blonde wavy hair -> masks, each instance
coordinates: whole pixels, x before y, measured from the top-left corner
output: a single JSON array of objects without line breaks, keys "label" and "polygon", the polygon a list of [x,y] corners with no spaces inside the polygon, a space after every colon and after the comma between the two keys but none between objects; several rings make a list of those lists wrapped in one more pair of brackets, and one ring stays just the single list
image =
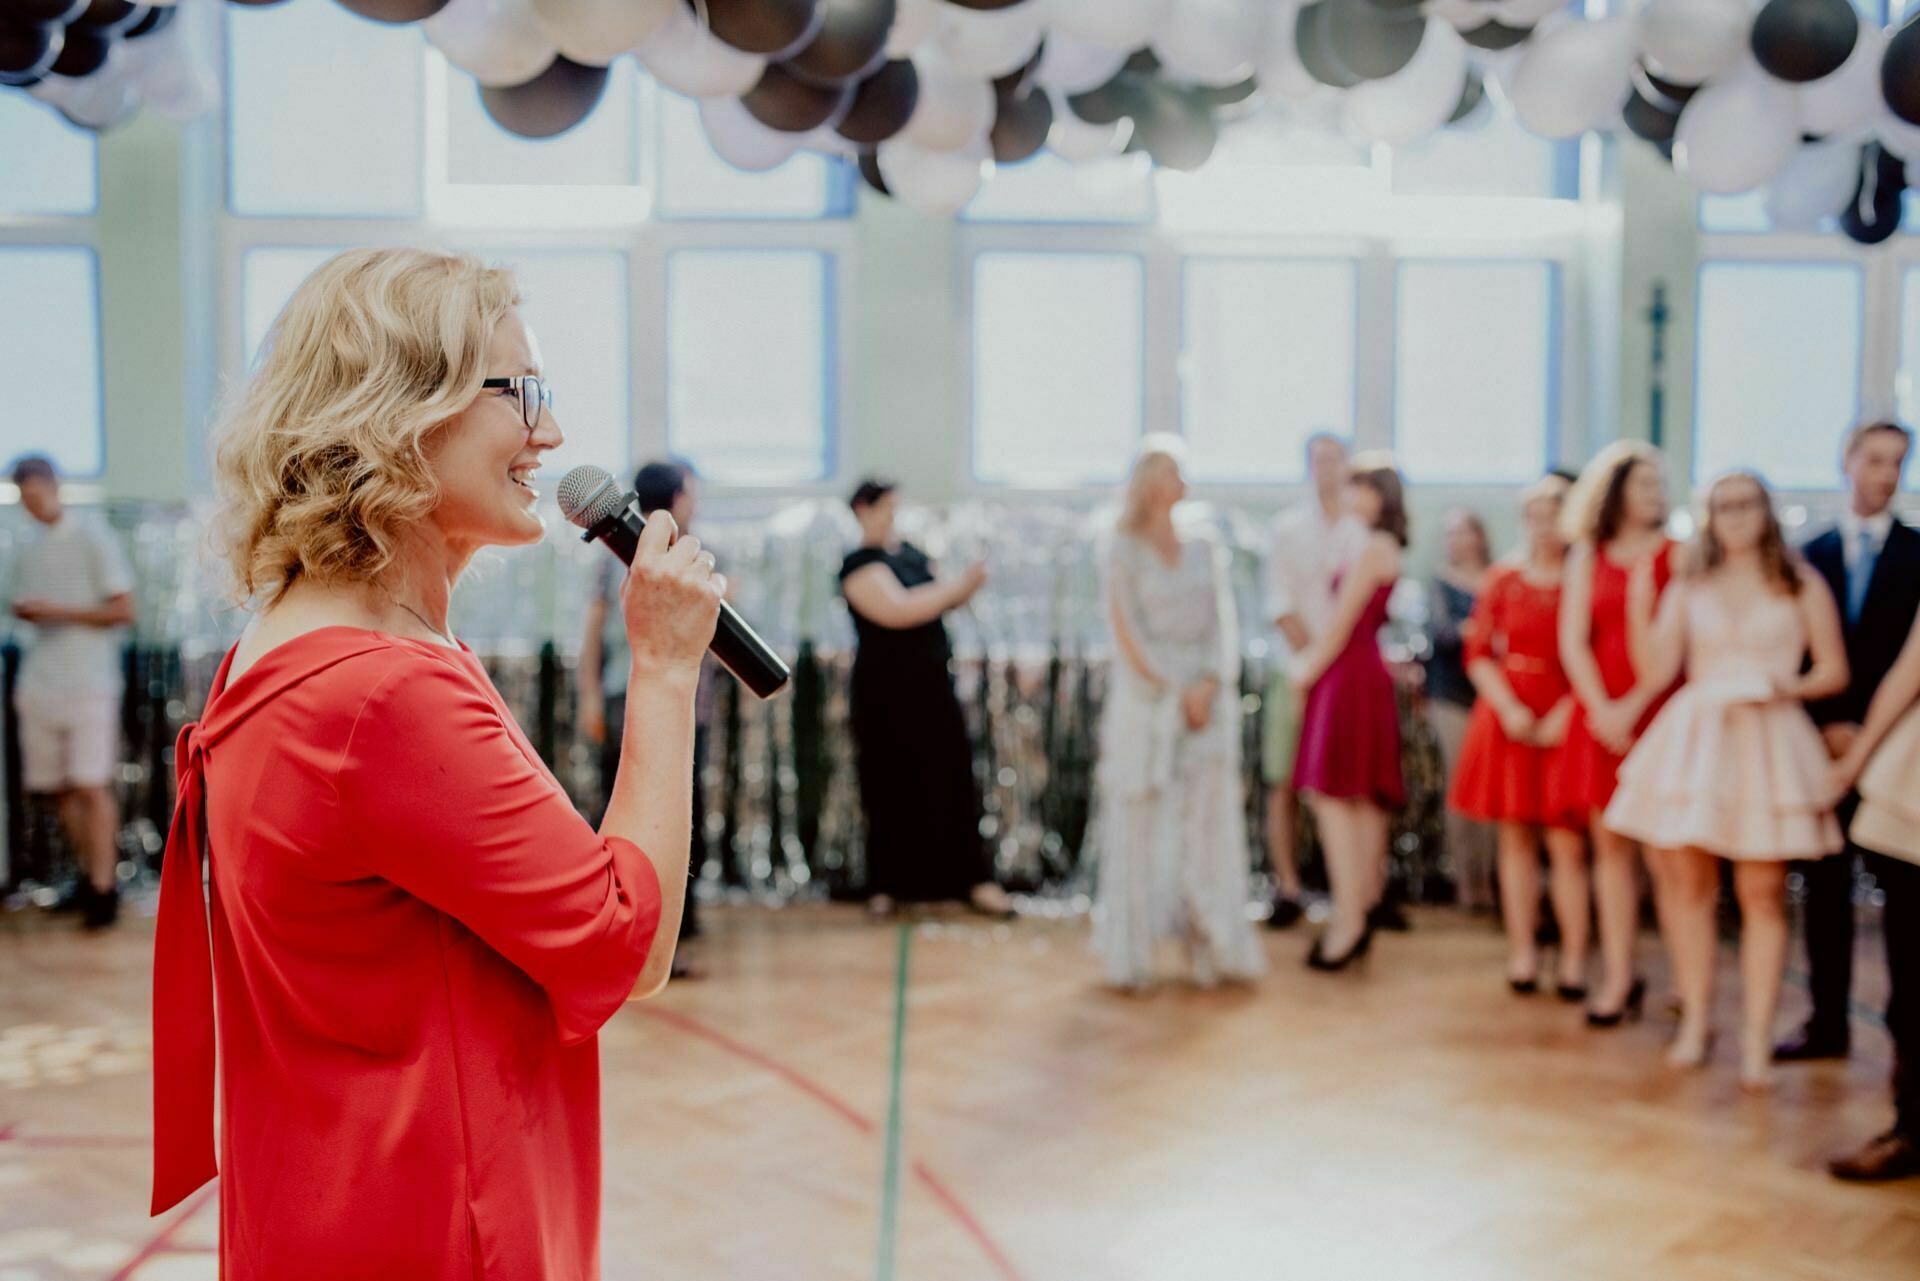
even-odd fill
[{"label": "blonde wavy hair", "polygon": [[353,250],[337,255],[308,276],[276,318],[249,379],[225,413],[216,433],[214,467],[222,505],[215,532],[240,602],[271,606],[298,579],[338,585],[375,579],[394,562],[404,530],[432,513],[440,498],[424,453],[428,438],[479,396],[493,329],[520,297],[512,274],[467,255],[406,248]]},{"label": "blonde wavy hair", "polygon": [[1561,533],[1570,547],[1586,541],[1602,547],[1618,535],[1624,515],[1626,485],[1634,464],[1644,462],[1658,469],[1661,465],[1661,453],[1643,440],[1617,440],[1602,448],[1585,467],[1566,496],[1561,515]]},{"label": "blonde wavy hair", "polygon": [[1176,468],[1183,467],[1187,452],[1185,441],[1179,436],[1169,433],[1151,433],[1141,439],[1130,473],[1117,526],[1124,533],[1137,534],[1145,527],[1148,511],[1148,482],[1159,465],[1170,461]]}]

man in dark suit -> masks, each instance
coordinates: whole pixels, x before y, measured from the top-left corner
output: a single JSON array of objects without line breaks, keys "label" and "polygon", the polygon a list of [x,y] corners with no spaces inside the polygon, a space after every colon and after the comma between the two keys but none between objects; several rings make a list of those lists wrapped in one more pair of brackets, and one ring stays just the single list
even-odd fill
[{"label": "man in dark suit", "polygon": [[[1851,430],[1842,453],[1849,498],[1837,525],[1805,544],[1806,559],[1826,580],[1842,610],[1850,683],[1841,694],[1808,705],[1832,755],[1841,756],[1859,729],[1873,695],[1898,654],[1920,609],[1920,533],[1895,519],[1892,508],[1913,437],[1907,429],[1891,422],[1874,422]],[[1786,1062],[1845,1057],[1849,1051],[1849,1010],[1854,942],[1853,878],[1857,848],[1850,843],[1841,855],[1800,865],[1807,889],[1804,923],[1813,1010],[1800,1034],[1776,1047],[1776,1059]],[[1849,797],[1839,810],[1843,825],[1850,824],[1857,797]]]}]

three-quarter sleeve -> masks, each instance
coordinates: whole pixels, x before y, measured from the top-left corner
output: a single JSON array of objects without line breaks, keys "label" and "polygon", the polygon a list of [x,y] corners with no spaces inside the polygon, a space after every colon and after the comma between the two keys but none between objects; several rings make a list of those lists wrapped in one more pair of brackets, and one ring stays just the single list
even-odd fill
[{"label": "three-quarter sleeve", "polygon": [[344,857],[456,919],[541,986],[551,999],[560,1036],[571,1044],[594,1034],[631,994],[653,944],[662,908],[660,880],[645,853],[627,841],[598,834],[576,811],[552,777],[517,742],[498,707],[459,666],[424,655],[405,655],[378,679],[352,726],[336,776],[335,795]]},{"label": "three-quarter sleeve", "polygon": [[1468,619],[1459,626],[1463,669],[1470,668],[1475,662],[1485,659],[1497,659],[1495,644],[1501,625],[1501,612],[1506,593],[1506,576],[1501,575],[1489,578],[1477,599]]}]

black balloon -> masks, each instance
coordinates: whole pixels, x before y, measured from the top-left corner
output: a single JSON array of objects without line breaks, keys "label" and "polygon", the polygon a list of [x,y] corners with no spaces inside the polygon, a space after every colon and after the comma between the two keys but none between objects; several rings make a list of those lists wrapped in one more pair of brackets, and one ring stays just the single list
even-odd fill
[{"label": "black balloon", "polygon": [[507,87],[479,87],[482,104],[488,115],[506,131],[527,138],[550,138],[566,132],[589,116],[604,93],[608,76],[607,68],[579,64],[559,56],[544,72],[524,84]]},{"label": "black balloon", "polygon": [[1497,21],[1490,22],[1462,33],[1464,39],[1471,46],[1490,51],[1501,51],[1515,47],[1527,40],[1532,33],[1532,28],[1508,26]]},{"label": "black balloon", "polygon": [[143,19],[123,32],[124,38],[131,39],[143,37],[165,29],[174,20],[178,13],[178,5],[154,5]]},{"label": "black balloon", "polygon": [[1417,12],[1407,14],[1382,12],[1362,0],[1322,0],[1320,7],[1327,9],[1326,37],[1334,53],[1347,68],[1365,80],[1389,77],[1404,68],[1414,58],[1425,32],[1425,22]]},{"label": "black balloon", "polygon": [[825,12],[817,0],[705,0],[705,7],[712,33],[727,44],[743,51],[765,55],[776,61],[790,56],[810,43],[821,29]]},{"label": "black balloon", "polygon": [[1667,80],[1654,74],[1641,66],[1636,71],[1643,74],[1647,85],[1678,107],[1687,103],[1697,94],[1702,86],[1698,85],[1689,85]]},{"label": "black balloon", "polygon": [[1161,63],[1150,47],[1143,47],[1134,51],[1122,66],[1123,71],[1143,76],[1152,76],[1160,71]]},{"label": "black balloon", "polygon": [[1753,53],[1763,69],[1782,80],[1801,84],[1822,78],[1838,70],[1852,53],[1859,35],[1860,19],[1849,0],[1769,0],[1756,19],[1750,37]]},{"label": "black balloon", "polygon": [[1325,0],[1300,10],[1296,19],[1296,43],[1298,55],[1307,71],[1319,82],[1337,88],[1351,88],[1361,83],[1363,78],[1347,65],[1331,45],[1328,16],[1333,0]]},{"label": "black balloon", "polygon": [[337,0],[342,6],[359,15],[374,21],[393,24],[405,24],[433,16],[446,6],[449,0]]},{"label": "black balloon", "polygon": [[776,64],[767,66],[758,83],[741,97],[741,102],[758,121],[774,130],[791,133],[803,133],[836,123],[848,110],[855,95],[855,87],[825,88],[805,82]]},{"label": "black balloon", "polygon": [[1883,243],[1898,231],[1902,222],[1906,176],[1904,163],[1877,143],[1869,143],[1861,152],[1861,176],[1852,200],[1841,211],[1839,221],[1842,230],[1856,242],[1869,245]]},{"label": "black balloon", "polygon": [[840,135],[856,143],[873,145],[892,137],[905,127],[918,102],[919,86],[917,70],[912,62],[903,59],[888,62],[878,71],[857,86],[850,107],[835,129]]},{"label": "black balloon", "polygon": [[1622,119],[1628,130],[1640,138],[1653,142],[1668,142],[1674,139],[1679,118],[1678,113],[1667,109],[1663,104],[1650,100],[1636,87],[1623,110]]},{"label": "black balloon", "polygon": [[86,8],[72,23],[86,28],[98,35],[118,34],[146,16],[148,6],[143,3],[134,3],[129,0],[90,0]]},{"label": "black balloon", "polygon": [[1035,91],[1020,95],[1003,95],[998,96],[996,120],[988,136],[994,158],[1000,164],[1015,164],[1031,158],[1045,145],[1054,117],[1052,105],[1046,93]]},{"label": "black balloon", "polygon": [[36,83],[50,71],[64,44],[64,27],[51,23],[22,24],[0,18],[0,85],[24,86]]},{"label": "black balloon", "polygon": [[1218,128],[1210,109],[1187,95],[1161,83],[1149,87],[1144,110],[1134,116],[1135,128],[1126,150],[1146,153],[1161,167],[1185,171],[1197,170],[1210,158],[1218,141]]},{"label": "black balloon", "polygon": [[53,74],[76,78],[91,75],[105,65],[115,42],[114,37],[97,35],[81,27],[68,27],[63,46],[50,69]]},{"label": "black balloon", "polygon": [[857,164],[860,174],[869,187],[883,195],[891,197],[892,193],[886,184],[878,166],[876,155],[872,152],[864,152],[859,156]]},{"label": "black balloon", "polygon": [[1487,101],[1484,79],[1478,70],[1469,69],[1460,98],[1448,120],[1447,124],[1461,124],[1474,115]]},{"label": "black balloon", "polygon": [[89,5],[90,0],[5,0],[4,19],[23,24],[66,23],[77,21]]},{"label": "black balloon", "polygon": [[1882,95],[1895,115],[1909,124],[1920,125],[1920,16],[1905,24],[1893,35],[1884,54],[1881,72]]},{"label": "black balloon", "polygon": [[1122,71],[1104,85],[1084,93],[1070,96],[1067,101],[1072,113],[1081,120],[1098,125],[1108,125],[1146,110],[1145,80]]},{"label": "black balloon", "polygon": [[794,75],[809,81],[835,86],[869,76],[885,61],[887,40],[897,13],[897,0],[822,0],[822,21],[818,34],[784,63]]}]

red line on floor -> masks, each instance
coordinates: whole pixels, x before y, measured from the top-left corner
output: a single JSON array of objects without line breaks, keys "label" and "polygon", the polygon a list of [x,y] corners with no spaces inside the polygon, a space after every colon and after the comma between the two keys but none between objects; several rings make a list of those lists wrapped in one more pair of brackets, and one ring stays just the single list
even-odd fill
[{"label": "red line on floor", "polygon": [[113,1274],[109,1281],[129,1281],[140,1266],[156,1256],[171,1251],[171,1238],[213,1197],[217,1184],[210,1183],[192,1195],[176,1216],[156,1233],[121,1269]]},{"label": "red line on floor", "polygon": [[[778,1076],[841,1117],[863,1134],[873,1135],[876,1125],[838,1096],[789,1065],[688,1016],[649,1005],[635,1005],[641,1013],[715,1045]],[[958,1198],[923,1162],[912,1163],[915,1175],[967,1235],[974,1240],[1005,1281],[1021,1281],[1021,1274],[979,1221]]]}]

